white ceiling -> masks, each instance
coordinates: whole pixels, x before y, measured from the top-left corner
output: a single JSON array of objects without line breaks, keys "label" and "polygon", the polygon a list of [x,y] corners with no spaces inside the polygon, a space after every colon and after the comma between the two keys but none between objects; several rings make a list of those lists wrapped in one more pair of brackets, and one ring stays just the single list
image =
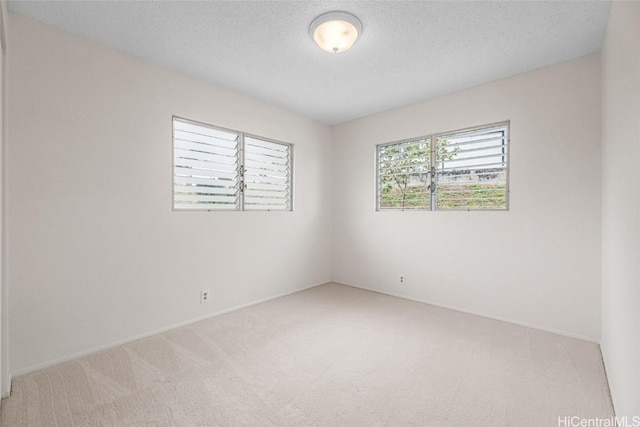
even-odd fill
[{"label": "white ceiling", "polygon": [[[9,11],[28,16],[98,42],[263,100],[329,124],[335,124],[513,75],[599,51],[602,43],[610,6],[610,1],[438,1],[49,1],[8,1]],[[351,50],[341,54],[330,54],[319,49],[308,35],[308,26],[317,15],[332,10],[344,10],[359,16],[364,28],[363,34]]]}]

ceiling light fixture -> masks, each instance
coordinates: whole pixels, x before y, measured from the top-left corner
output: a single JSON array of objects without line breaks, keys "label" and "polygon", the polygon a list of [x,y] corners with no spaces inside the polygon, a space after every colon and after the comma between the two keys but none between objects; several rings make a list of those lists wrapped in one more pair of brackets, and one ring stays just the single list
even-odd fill
[{"label": "ceiling light fixture", "polygon": [[355,16],[349,13],[341,11],[333,11],[321,15],[315,18],[312,22],[309,30],[311,36],[321,49],[331,53],[341,53],[351,48],[363,30],[360,20]]}]

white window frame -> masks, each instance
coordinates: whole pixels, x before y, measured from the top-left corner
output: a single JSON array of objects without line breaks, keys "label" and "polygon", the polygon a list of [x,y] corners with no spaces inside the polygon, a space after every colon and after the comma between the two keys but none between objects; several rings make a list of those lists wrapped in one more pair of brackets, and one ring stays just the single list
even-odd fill
[{"label": "white window frame", "polygon": [[[207,211],[211,212],[238,211],[268,211],[291,212],[294,208],[293,185],[293,152],[294,148],[293,144],[214,125],[177,116],[172,116],[172,197],[171,202],[173,211]],[[200,205],[196,203],[189,207],[185,204],[181,205],[176,203],[176,134],[175,122],[181,122],[195,126],[207,128],[213,130],[237,135],[237,152],[236,157],[237,167],[235,172],[237,192],[237,206],[233,208],[216,208],[215,205],[207,204]],[[285,208],[271,207],[260,208],[255,205],[247,209],[245,202],[245,190],[247,186],[245,179],[246,168],[245,153],[245,139],[250,139],[262,141],[268,144],[276,144],[285,147],[287,155],[286,162],[287,167],[284,181],[286,185],[287,200]]]},{"label": "white window frame", "polygon": [[[510,120],[499,122],[429,135],[376,145],[376,176],[375,194],[376,211],[499,211],[509,211],[510,181],[509,176],[510,172]],[[481,133],[486,130],[504,128],[503,144],[502,142],[505,183],[505,206],[500,208],[463,207],[457,208],[437,208],[438,188],[438,178],[444,174],[436,167],[443,162],[437,160],[438,141],[443,137],[462,137],[462,135],[476,132]],[[431,194],[428,200],[428,206],[420,207],[381,207],[381,161],[380,156],[382,148],[387,147],[400,146],[407,143],[423,141],[428,140],[430,157],[429,162],[428,180],[426,184]]]}]

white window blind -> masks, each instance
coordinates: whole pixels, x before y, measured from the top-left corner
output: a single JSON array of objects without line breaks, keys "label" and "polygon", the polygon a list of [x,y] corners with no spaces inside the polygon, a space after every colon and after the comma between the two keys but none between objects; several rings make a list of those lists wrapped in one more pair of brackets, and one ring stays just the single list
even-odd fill
[{"label": "white window blind", "polygon": [[177,210],[292,210],[292,145],[245,135],[241,132],[217,128],[216,127],[179,118],[173,118],[174,167],[173,192],[173,207]]},{"label": "white window blind", "polygon": [[461,210],[504,210],[508,208],[508,122],[493,125],[423,137],[409,140],[377,146],[377,210],[393,209],[405,210],[412,209]]},{"label": "white window blind", "polygon": [[274,142],[254,137],[244,136],[244,206],[246,210],[290,210],[291,206],[291,145]]},{"label": "white window blind", "polygon": [[174,118],[174,209],[240,209],[239,190],[239,134],[233,132],[220,130],[215,128]]}]

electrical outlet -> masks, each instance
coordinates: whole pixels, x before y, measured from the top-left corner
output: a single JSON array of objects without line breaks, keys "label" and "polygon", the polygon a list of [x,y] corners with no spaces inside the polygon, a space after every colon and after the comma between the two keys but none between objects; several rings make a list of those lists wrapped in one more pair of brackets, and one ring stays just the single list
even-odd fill
[{"label": "electrical outlet", "polygon": [[200,303],[207,303],[209,300],[209,290],[207,289],[202,289],[201,292]]},{"label": "electrical outlet", "polygon": [[406,280],[405,275],[401,274],[399,277],[399,284],[402,285],[406,284]]}]

